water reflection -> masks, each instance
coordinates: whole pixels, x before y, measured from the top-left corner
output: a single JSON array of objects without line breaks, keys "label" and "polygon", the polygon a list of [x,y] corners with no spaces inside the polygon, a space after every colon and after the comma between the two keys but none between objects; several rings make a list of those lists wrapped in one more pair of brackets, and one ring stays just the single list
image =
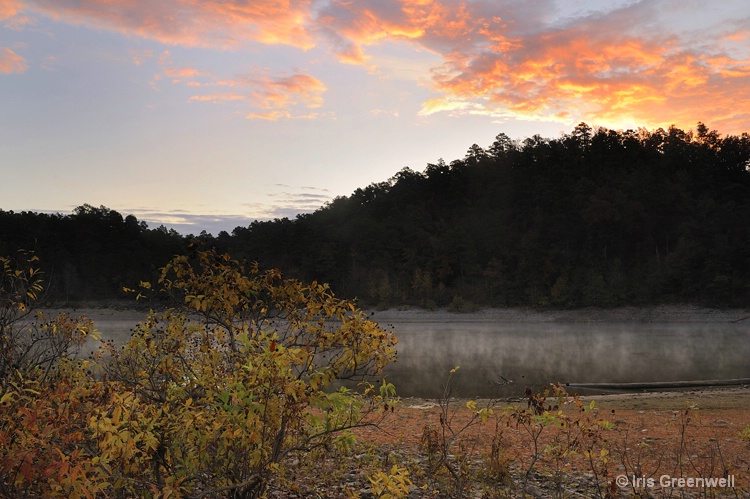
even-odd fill
[{"label": "water reflection", "polygon": [[[396,386],[401,396],[437,397],[451,368],[461,366],[456,382],[456,397],[504,397],[521,395],[526,386],[540,387],[552,382],[591,383],[616,383],[737,378],[750,377],[750,326],[746,324],[663,323],[471,323],[393,322],[393,327],[399,337],[398,362],[388,367],[387,376]],[[515,382],[505,385],[504,378]]]}]

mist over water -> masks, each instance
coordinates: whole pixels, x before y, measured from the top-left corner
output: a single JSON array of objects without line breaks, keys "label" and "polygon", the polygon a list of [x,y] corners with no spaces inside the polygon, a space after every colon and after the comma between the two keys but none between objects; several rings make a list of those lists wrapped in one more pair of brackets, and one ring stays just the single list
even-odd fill
[{"label": "mist over water", "polygon": [[527,386],[537,389],[553,382],[572,383],[605,383],[684,381],[750,377],[750,324],[688,323],[479,323],[393,322],[392,326],[399,338],[398,362],[387,367],[386,377],[395,384],[399,395],[431,398],[441,395],[450,370],[456,366],[461,366],[455,379],[454,397],[505,397],[522,395]]},{"label": "mist over water", "polygon": [[[398,361],[386,367],[386,378],[395,384],[399,396],[431,398],[440,396],[450,370],[459,365],[453,396],[459,397],[521,397],[527,386],[537,389],[553,382],[572,383],[610,383],[683,381],[740,378],[750,378],[750,322],[660,323],[632,322],[501,322],[484,321],[448,322],[408,320],[380,322],[381,327],[394,331],[398,337]],[[97,313],[94,323],[104,338],[121,345],[128,340],[133,326],[144,317],[110,311]],[[576,388],[577,393],[603,393],[591,392]],[[514,383],[505,384],[504,378]],[[94,350],[95,344],[86,347]]]}]

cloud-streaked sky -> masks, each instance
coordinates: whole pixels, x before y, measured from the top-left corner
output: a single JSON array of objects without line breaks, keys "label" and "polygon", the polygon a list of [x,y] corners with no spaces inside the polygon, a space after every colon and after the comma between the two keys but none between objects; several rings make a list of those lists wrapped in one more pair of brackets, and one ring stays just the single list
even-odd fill
[{"label": "cloud-streaked sky", "polygon": [[746,0],[703,1],[691,0],[157,0],[0,0],[0,209],[69,212],[81,204],[103,205],[146,221],[197,234],[204,229],[215,234],[252,221],[310,212],[337,196],[386,179],[405,166],[421,171],[429,163],[462,158],[473,142],[487,148],[500,131],[518,140],[537,133],[552,138],[582,122],[617,129],[676,125],[687,130],[701,121],[727,135],[750,131],[750,3]]}]

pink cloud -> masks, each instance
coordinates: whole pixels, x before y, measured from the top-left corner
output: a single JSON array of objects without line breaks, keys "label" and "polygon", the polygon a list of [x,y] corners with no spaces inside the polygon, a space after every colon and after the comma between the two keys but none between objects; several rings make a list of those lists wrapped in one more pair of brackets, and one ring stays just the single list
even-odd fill
[{"label": "pink cloud", "polygon": [[169,67],[164,69],[164,75],[171,79],[172,83],[179,83],[185,81],[187,85],[194,86],[199,86],[202,84],[195,79],[211,77],[211,72],[199,70],[194,68],[184,66],[180,68],[173,68]]},{"label": "pink cloud", "polygon": [[341,61],[373,64],[365,49],[384,40],[400,40],[440,55],[443,63],[432,69],[432,87],[439,95],[424,102],[421,113],[484,114],[498,117],[574,121],[584,120],[607,126],[628,122],[638,125],[692,125],[699,120],[737,132],[750,128],[747,114],[740,110],[750,107],[750,76],[747,55],[750,32],[742,19],[696,31],[670,31],[658,22],[659,15],[669,17],[676,5],[658,1],[634,3],[607,11],[565,18],[552,0],[510,1],[505,2],[430,0],[332,0],[318,18]]},{"label": "pink cloud", "polygon": [[17,14],[22,10],[22,6],[20,0],[0,0],[0,20],[7,19],[11,18]]},{"label": "pink cloud", "polygon": [[428,48],[437,52],[441,52],[441,40],[449,39],[454,47],[456,41],[482,29],[486,30],[499,21],[495,19],[473,18],[466,2],[457,2],[434,0],[365,0],[354,2],[343,0],[334,0],[318,13],[317,22],[332,43],[334,52],[345,62],[357,62],[364,63],[367,59],[363,47],[387,40],[417,41]]},{"label": "pink cloud", "polygon": [[235,101],[246,103],[252,110],[245,116],[249,119],[257,119],[272,120],[298,118],[313,118],[321,115],[308,111],[321,107],[323,103],[323,94],[326,90],[325,85],[319,80],[312,76],[305,74],[295,74],[288,76],[273,76],[261,71],[256,75],[239,77],[232,80],[214,80],[205,84],[202,88],[215,87],[232,87],[233,91],[209,93],[191,96],[190,101],[201,102],[223,103]]},{"label": "pink cloud", "polygon": [[325,85],[319,80],[309,75],[303,74],[294,74],[296,75],[275,78],[266,76],[260,77],[248,78],[247,82],[253,87],[252,99],[256,106],[265,109],[284,109],[300,105],[307,108],[319,108],[323,102],[322,94],[326,91]]},{"label": "pink cloud", "polygon": [[27,0],[28,7],[58,20],[99,29],[108,29],[173,45],[233,48],[250,41],[268,44],[284,44],[302,48],[310,48],[313,44],[312,37],[307,28],[310,14],[310,0],[199,0]]},{"label": "pink cloud", "polygon": [[[383,42],[405,44],[440,57],[441,62],[426,76],[435,95],[423,103],[421,113],[482,114],[504,118],[585,121],[606,126],[625,122],[650,126],[677,125],[690,126],[699,120],[727,130],[749,130],[750,120],[742,110],[750,107],[750,15],[740,13],[729,21],[691,30],[664,21],[682,8],[681,15],[701,21],[693,5],[671,1],[597,3],[598,12],[560,12],[560,2],[551,0],[201,0],[28,0],[0,0],[0,18],[18,15],[23,8],[69,23],[110,30],[174,45],[236,49],[249,42],[287,45],[307,50],[324,41],[340,62],[377,67],[378,62],[369,51]],[[251,118],[276,119],[311,115],[309,110],[321,107],[326,86],[314,77],[296,72],[290,76],[257,75],[222,79],[186,66],[170,65],[167,52],[156,61],[162,66],[162,75],[173,82],[209,91],[192,99],[197,102],[247,101]],[[132,54],[137,64],[153,53]],[[211,92],[210,87],[232,87],[232,92]]]},{"label": "pink cloud", "polygon": [[234,92],[221,92],[223,93],[218,93],[202,95],[196,95],[191,97],[190,100],[194,101],[203,102],[222,102],[244,100],[248,100],[247,96]]},{"label": "pink cloud", "polygon": [[[732,120],[729,110],[750,106],[748,61],[734,59],[725,54],[713,55],[683,47],[672,37],[628,35],[613,37],[614,27],[601,23],[599,32],[583,26],[575,26],[522,41],[513,48],[504,52],[482,50],[451,54],[433,76],[434,87],[449,101],[485,102],[486,114],[505,113],[518,117],[536,119],[558,116],[576,121],[582,119],[608,124],[625,120],[635,123],[657,125],[679,124],[688,126],[699,120],[720,124],[735,130],[750,126],[743,114]],[[433,102],[422,111],[426,114],[438,109]]]},{"label": "pink cloud", "polygon": [[27,65],[25,59],[8,48],[2,48],[0,51],[0,73],[8,74],[15,73],[21,73],[27,70]]},{"label": "pink cloud", "polygon": [[148,60],[154,58],[154,54],[152,50],[130,50],[129,53],[132,61],[136,66],[140,66]]},{"label": "pink cloud", "polygon": [[[162,71],[154,76],[153,84],[162,79],[170,80],[173,85],[183,85],[204,93],[197,93],[190,97],[191,102],[223,104],[227,103],[244,104],[253,110],[246,116],[250,119],[258,119],[275,120],[285,118],[308,118],[320,116],[316,113],[310,113],[309,110],[321,107],[323,103],[323,94],[327,89],[321,81],[310,75],[301,73],[273,75],[266,69],[256,70],[253,74],[236,76],[229,78],[219,76],[210,71],[188,66],[177,66],[172,59],[172,53],[165,51],[155,61]],[[228,91],[215,91],[220,88],[232,88]],[[154,54],[148,53],[148,58],[152,58]]]}]

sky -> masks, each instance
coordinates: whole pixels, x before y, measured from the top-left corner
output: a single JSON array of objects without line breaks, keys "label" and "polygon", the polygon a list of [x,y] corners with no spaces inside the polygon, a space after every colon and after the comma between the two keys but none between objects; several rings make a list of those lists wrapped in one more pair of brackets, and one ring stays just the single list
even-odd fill
[{"label": "sky", "polygon": [[375,182],[385,181],[406,166],[422,172],[429,163],[462,159],[473,143],[488,148],[500,132],[519,140],[536,134],[555,139],[581,122],[612,129],[678,127],[689,131],[700,121],[724,135],[750,132],[750,3],[746,0],[598,0],[0,0],[0,210],[71,213],[79,205],[104,206],[147,222],[151,228],[163,225],[187,234],[230,232],[257,219],[292,218]]}]

